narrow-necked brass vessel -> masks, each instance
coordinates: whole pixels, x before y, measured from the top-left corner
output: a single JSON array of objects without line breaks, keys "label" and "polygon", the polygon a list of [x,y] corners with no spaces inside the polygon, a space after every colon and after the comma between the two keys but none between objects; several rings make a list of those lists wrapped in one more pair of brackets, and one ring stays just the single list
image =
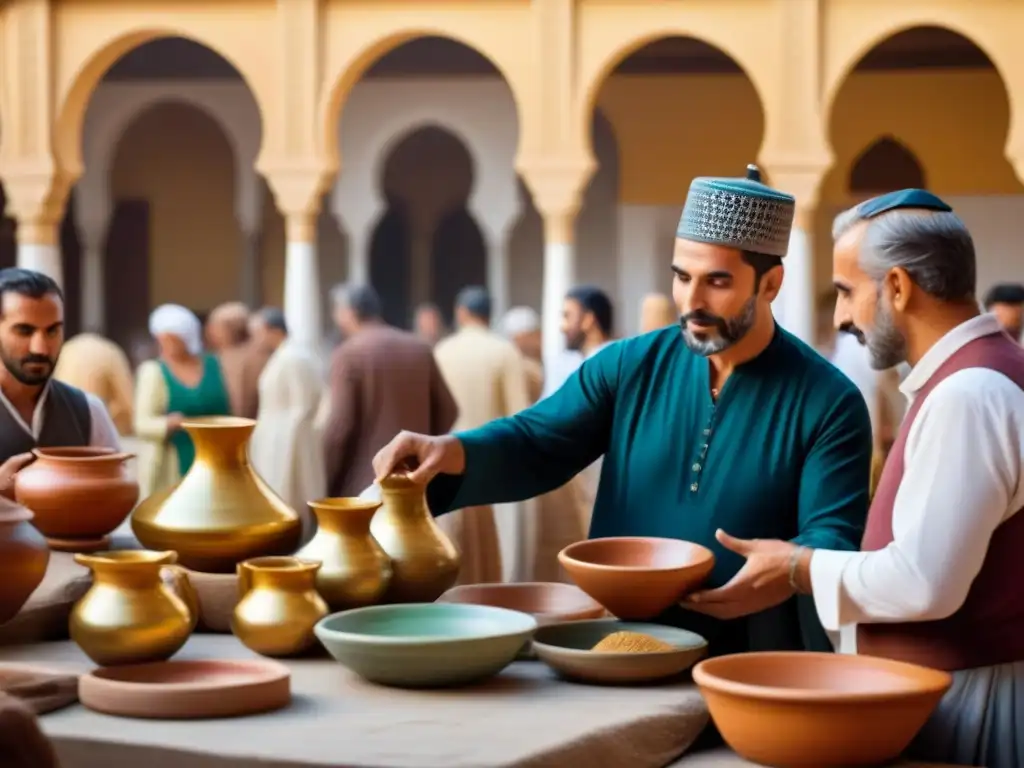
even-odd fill
[{"label": "narrow-necked brass vessel", "polygon": [[231,625],[233,634],[250,649],[265,656],[282,657],[297,655],[310,648],[316,641],[312,627],[329,612],[328,606],[316,589],[316,577],[320,562],[302,560],[295,557],[263,557],[248,560],[239,564],[237,569],[241,599],[234,611]]},{"label": "narrow-necked brass vessel", "polygon": [[405,472],[395,472],[380,482],[383,504],[371,522],[371,533],[392,561],[393,575],[384,598],[385,602],[432,602],[452,586],[457,579],[461,563],[460,554],[451,541],[435,523],[426,505],[424,486],[412,482]]},{"label": "narrow-necked brass vessel", "polygon": [[392,578],[391,561],[369,531],[372,520],[382,502],[361,499],[337,497],[312,501],[308,503],[317,519],[317,531],[313,538],[297,553],[297,557],[322,563],[316,578],[317,590],[332,610],[338,611],[375,604],[382,598]]},{"label": "narrow-necked brass vessel", "polygon": [[238,563],[252,557],[292,553],[298,546],[301,528],[299,515],[274,493],[252,468],[247,455],[247,445],[255,424],[254,420],[232,417],[207,417],[186,421],[183,425],[195,443],[196,455],[192,467],[176,486],[153,494],[138,506],[132,516],[132,528],[139,541],[149,549],[178,551],[179,562],[192,570],[222,573],[232,572]]},{"label": "narrow-necked brass vessel", "polygon": [[[163,661],[171,657],[183,646],[196,626],[198,615],[196,596],[182,568],[172,565],[177,557],[174,551],[156,552],[136,550],[74,555],[75,561],[91,569],[94,583],[72,610],[69,622],[70,636],[95,663],[105,666]],[[162,570],[172,576],[175,587],[173,591],[161,579]]]}]

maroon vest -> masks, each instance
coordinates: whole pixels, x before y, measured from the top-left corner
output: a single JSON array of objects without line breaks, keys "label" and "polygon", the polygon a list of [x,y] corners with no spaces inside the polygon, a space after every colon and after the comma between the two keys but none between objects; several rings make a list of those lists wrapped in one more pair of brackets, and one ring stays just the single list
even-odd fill
[{"label": "maroon vest", "polygon": [[[1024,514],[1023,510],[997,528],[992,537],[982,569],[974,581],[965,602],[957,612],[948,618],[936,621],[899,624],[861,624],[858,628],[858,653],[906,661],[948,671],[968,669],[1024,660]],[[969,368],[987,368],[1000,372],[1024,390],[1024,349],[1003,333],[993,333],[968,343],[950,357],[930,378],[916,397],[904,420],[886,463],[869,512],[862,547],[865,551],[880,550],[893,541],[892,522],[895,498],[904,473],[904,453],[908,434],[920,409],[932,390],[944,379],[957,371]]]}]

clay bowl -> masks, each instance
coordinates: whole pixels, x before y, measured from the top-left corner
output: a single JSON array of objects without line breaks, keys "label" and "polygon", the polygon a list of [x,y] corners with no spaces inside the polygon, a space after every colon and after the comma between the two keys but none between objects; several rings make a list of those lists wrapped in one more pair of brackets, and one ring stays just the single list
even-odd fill
[{"label": "clay bowl", "polygon": [[[533,653],[562,677],[579,682],[603,684],[631,684],[650,683],[674,678],[688,669],[706,653],[707,643],[703,637],[689,631],[655,624],[624,622],[613,619],[605,619],[554,624],[538,629],[534,636]],[[591,651],[593,647],[608,635],[621,630],[645,634],[675,646],[675,650],[644,653],[623,652],[619,653]]]},{"label": "clay bowl", "polygon": [[271,660],[184,660],[101,668],[81,677],[79,681],[79,699],[83,705],[98,712],[126,717],[158,719],[199,719],[242,716],[277,710],[291,702],[290,671],[283,665]]},{"label": "clay bowl", "polygon": [[358,608],[326,616],[313,628],[316,636],[335,659],[363,678],[378,684],[407,688],[445,687],[468,684],[497,674],[512,662],[536,629],[537,621],[526,613],[488,606],[438,603],[409,603]]},{"label": "clay bowl", "polygon": [[62,447],[34,449],[35,461],[20,471],[15,478],[15,495],[18,503],[34,512],[34,525],[46,538],[51,549],[61,551],[88,552],[107,548],[110,534],[122,524],[138,501],[139,489],[137,482],[129,477],[125,463],[134,455],[100,447]]},{"label": "clay bowl", "polygon": [[646,620],[656,617],[704,582],[713,569],[715,556],[709,549],[694,543],[673,539],[646,537],[613,537],[581,541],[567,547],[558,554],[559,562],[578,586],[618,618],[628,620]]},{"label": "clay bowl", "polygon": [[552,623],[599,618],[605,615],[605,609],[580,589],[569,584],[554,582],[533,582],[529,583],[502,583],[463,585],[449,589],[436,602],[494,606],[530,614],[536,619],[539,626],[544,626]]},{"label": "clay bowl", "polygon": [[727,744],[746,759],[771,768],[830,768],[883,765],[897,759],[928,719],[952,682],[950,674],[906,663],[866,656],[791,652],[761,652],[725,656],[704,660],[693,669],[693,676],[705,699],[713,719]]}]

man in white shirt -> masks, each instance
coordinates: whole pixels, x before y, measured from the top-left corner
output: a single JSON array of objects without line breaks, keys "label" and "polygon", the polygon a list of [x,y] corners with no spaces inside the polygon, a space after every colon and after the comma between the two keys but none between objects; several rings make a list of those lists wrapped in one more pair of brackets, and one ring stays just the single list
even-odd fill
[{"label": "man in white shirt", "polygon": [[[975,246],[965,225],[942,200],[921,190],[905,190],[868,201],[836,218],[834,278],[838,292],[836,324],[849,324],[866,345],[876,370],[909,361],[913,369],[900,386],[910,405],[873,499],[861,553],[814,551],[776,540],[740,541],[718,532],[721,543],[748,558],[741,579],[788,572],[794,591],[812,595],[824,627],[838,634],[838,650],[899,659],[951,671],[955,682],[911,748],[912,758],[991,768],[1019,768],[1024,760],[1024,516],[1024,405],[1024,351],[1005,334],[995,317],[977,311]],[[690,608],[725,616],[740,596],[728,585],[692,596]]]}]

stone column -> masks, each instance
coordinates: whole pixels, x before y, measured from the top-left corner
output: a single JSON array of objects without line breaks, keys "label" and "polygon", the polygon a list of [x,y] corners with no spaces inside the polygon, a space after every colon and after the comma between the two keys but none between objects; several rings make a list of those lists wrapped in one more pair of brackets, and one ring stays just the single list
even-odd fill
[{"label": "stone column", "polygon": [[13,171],[4,176],[4,182],[8,212],[17,222],[17,266],[47,274],[63,287],[63,273],[60,243],[60,226],[70,185],[69,179],[53,171],[51,164],[45,162],[46,167],[38,170],[27,168],[22,172]]},{"label": "stone column", "polygon": [[815,257],[813,248],[815,215],[817,208],[819,186],[829,166],[819,162],[767,164],[765,169],[773,186],[796,196],[796,212],[787,255],[784,260],[785,275],[782,289],[773,304],[776,319],[784,328],[812,346],[816,344],[816,311],[817,299]]},{"label": "stone column", "polygon": [[82,249],[81,284],[81,310],[83,330],[102,334],[106,333],[105,319],[105,243],[109,224],[110,208],[107,200],[82,194],[76,187],[75,223]]},{"label": "stone column", "polygon": [[240,294],[241,300],[254,310],[263,304],[262,277],[262,260],[261,256],[263,225],[263,206],[264,198],[262,185],[254,169],[246,168],[246,172],[238,175],[236,198],[236,216],[242,237]]},{"label": "stone column", "polygon": [[573,287],[575,279],[575,222],[582,203],[582,192],[596,168],[596,161],[589,155],[575,155],[567,153],[552,157],[539,157],[520,164],[520,172],[533,197],[544,224],[544,248],[542,306],[541,310],[543,357],[546,366],[550,366],[565,349],[563,336],[560,330],[565,293]]},{"label": "stone column", "polygon": [[509,308],[509,259],[510,229],[503,229],[493,233],[489,228],[485,228],[484,235],[487,263],[487,289],[490,295],[492,304],[492,321],[497,322]]},{"label": "stone column", "polygon": [[317,214],[306,212],[286,214],[286,240],[284,310],[291,338],[309,349],[319,352],[322,322],[321,295],[316,240]]}]

